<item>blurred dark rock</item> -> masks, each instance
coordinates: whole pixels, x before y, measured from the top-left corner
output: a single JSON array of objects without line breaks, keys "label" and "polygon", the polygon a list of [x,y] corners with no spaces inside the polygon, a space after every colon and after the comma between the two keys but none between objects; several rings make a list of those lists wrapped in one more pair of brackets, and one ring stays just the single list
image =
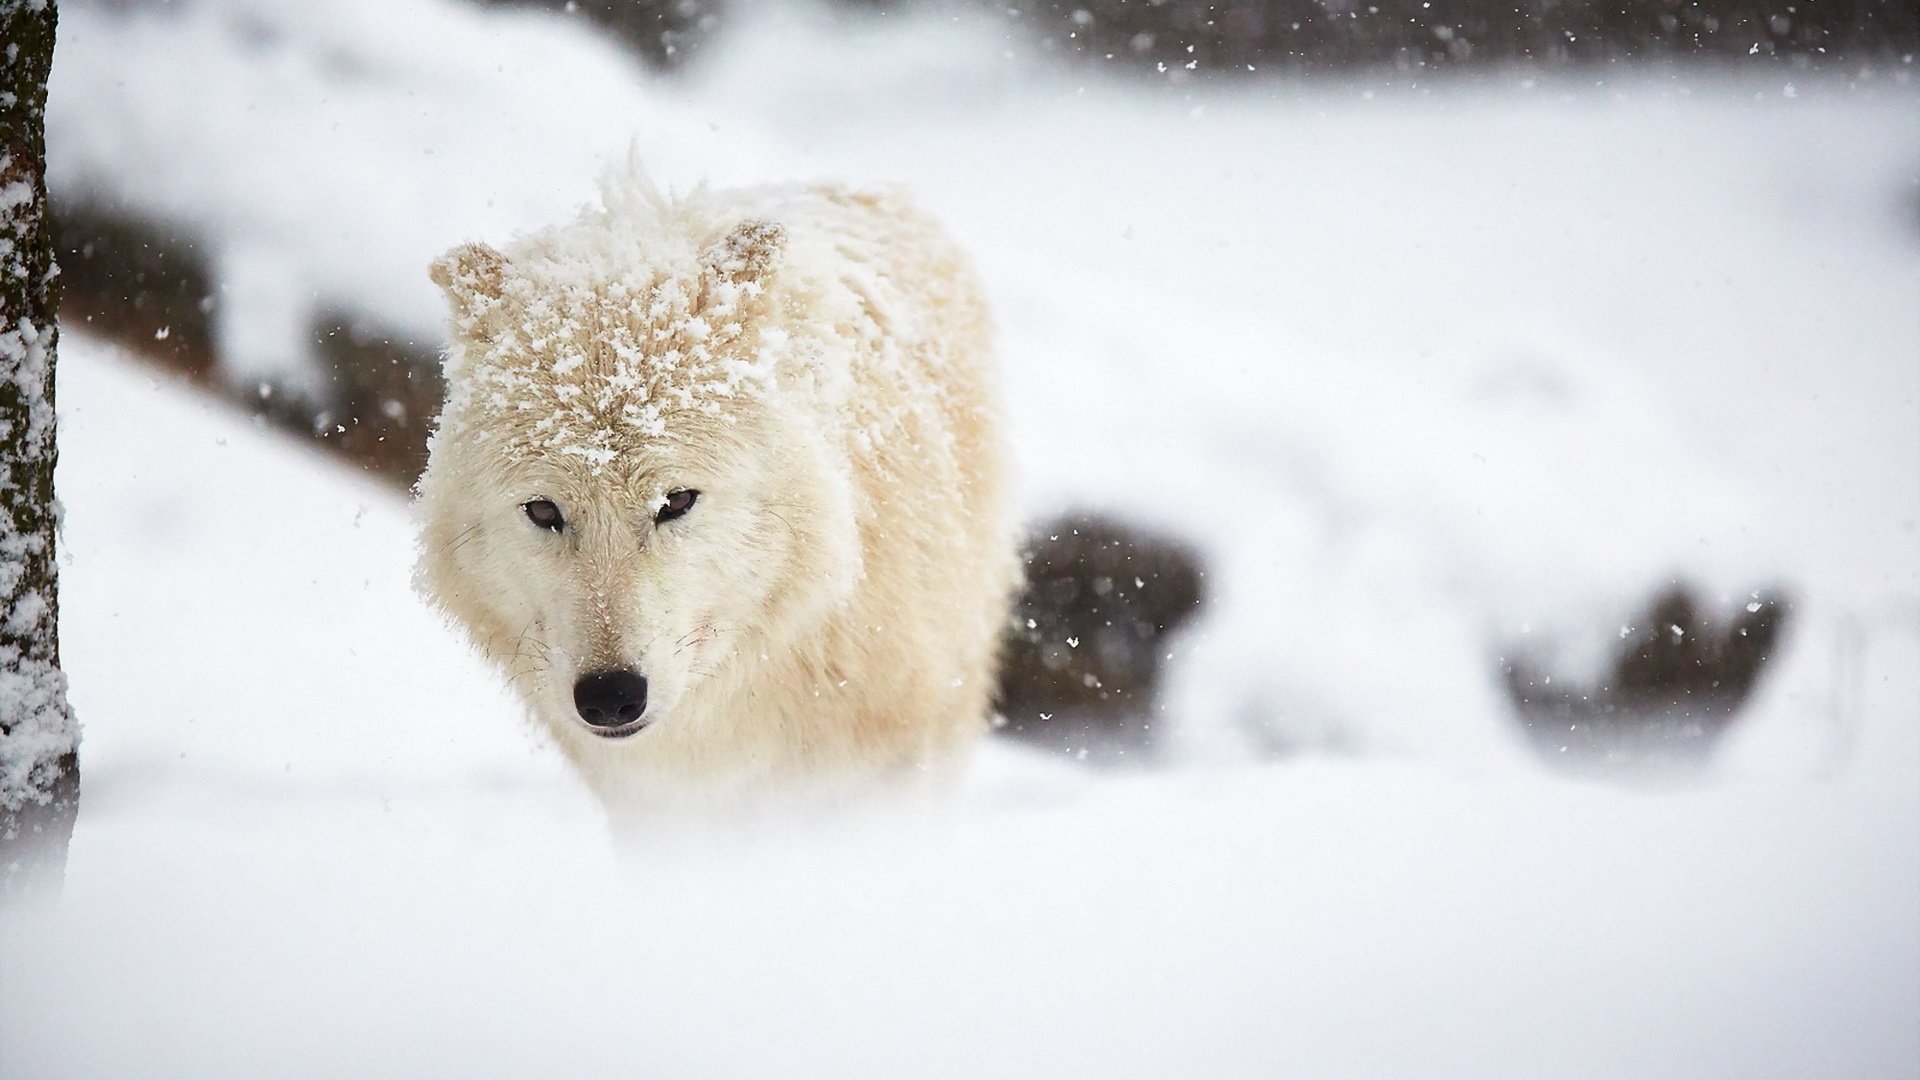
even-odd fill
[{"label": "blurred dark rock", "polygon": [[274,382],[239,385],[221,359],[214,331],[217,283],[205,245],[187,232],[86,201],[58,205],[55,241],[63,290],[60,318],[64,326],[97,334],[288,431],[402,486],[410,485],[424,467],[428,434],[443,393],[437,350],[338,311],[321,311],[313,325],[318,380],[298,386]]},{"label": "blurred dark rock", "polygon": [[216,361],[213,333],[216,290],[209,257],[193,239],[179,231],[116,210],[101,203],[65,201],[53,205],[54,239],[62,292],[60,322],[122,344],[187,377],[204,382],[212,376]]},{"label": "blurred dark rock", "polygon": [[1027,584],[1016,604],[1004,643],[998,710],[1004,721],[1001,734],[1080,756],[1107,758],[1152,751],[1155,690],[1169,634],[1193,616],[1202,601],[1202,571],[1193,552],[1175,540],[1098,515],[1069,514],[1044,524],[1031,535],[1025,554]]},{"label": "blurred dark rock", "polygon": [[1685,58],[1745,60],[1751,57],[1793,56],[1806,63],[1879,58],[1898,64],[1920,45],[1920,6],[1909,0],[1623,0],[1371,0],[1020,0],[1011,10],[1034,23],[1044,48],[1117,67],[1169,73],[1261,70],[1326,71],[1372,66],[1408,70],[1490,63],[1551,66]]},{"label": "blurred dark rock", "polygon": [[673,70],[693,58],[719,26],[722,10],[721,0],[479,0],[488,6],[542,9],[580,18],[602,29],[657,70]]},{"label": "blurred dark rock", "polygon": [[[1078,58],[1105,67],[1179,79],[1195,74],[1266,72],[1336,72],[1364,68],[1404,71],[1517,65],[1543,67],[1679,60],[1738,61],[1784,57],[1798,66],[1881,61],[1904,70],[1920,44],[1920,4],[1901,0],[1375,0],[998,0],[981,5],[1047,53]],[[543,9],[588,21],[657,69],[671,71],[695,58],[731,12],[718,0],[476,0],[488,6]],[[837,6],[878,16],[936,9],[937,0],[835,0]]]},{"label": "blurred dark rock", "polygon": [[315,320],[314,334],[325,390],[318,401],[300,405],[296,395],[290,410],[286,398],[261,400],[258,408],[290,429],[317,437],[332,451],[403,486],[411,486],[426,466],[428,437],[445,393],[437,349],[384,331],[371,323],[342,312],[324,312]]},{"label": "blurred dark rock", "polygon": [[1623,637],[1606,674],[1597,685],[1583,686],[1555,676],[1538,664],[1519,657],[1502,658],[1503,679],[1530,745],[1550,763],[1582,771],[1704,763],[1747,701],[1780,642],[1792,606],[1779,590],[1756,591],[1728,617],[1713,616],[1685,585],[1676,583],[1656,596]]}]

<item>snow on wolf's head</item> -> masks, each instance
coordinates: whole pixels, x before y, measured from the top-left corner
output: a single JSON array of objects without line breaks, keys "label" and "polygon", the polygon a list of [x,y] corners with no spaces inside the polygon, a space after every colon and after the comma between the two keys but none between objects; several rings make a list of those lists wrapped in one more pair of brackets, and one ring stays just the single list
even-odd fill
[{"label": "snow on wolf's head", "polygon": [[810,346],[782,314],[802,307],[781,275],[789,237],[778,223],[705,213],[698,195],[679,203],[645,193],[522,240],[502,252],[483,245],[457,247],[431,268],[452,307],[454,335],[447,366],[448,396],[419,488],[421,586],[508,675],[536,713],[575,754],[637,735],[623,746],[692,739],[754,664],[810,629],[858,580],[860,555],[845,465],[811,409],[789,407],[781,388]]}]

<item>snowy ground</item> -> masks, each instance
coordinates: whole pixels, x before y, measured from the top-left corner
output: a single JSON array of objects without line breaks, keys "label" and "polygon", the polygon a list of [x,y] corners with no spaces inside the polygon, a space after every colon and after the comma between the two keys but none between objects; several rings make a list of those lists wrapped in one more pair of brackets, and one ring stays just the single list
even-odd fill
[{"label": "snowy ground", "polygon": [[[1088,772],[990,747],[956,807],[908,821],[671,838],[628,863],[608,853],[591,805],[476,665],[407,593],[408,531],[398,498],[170,388],[74,333],[62,351],[65,655],[84,724],[86,794],[61,911],[0,921],[0,1075],[1708,1076],[1912,1075],[1920,1069],[1920,241],[1920,96],[1906,79],[1682,80],[1661,73],[1420,88],[1274,82],[1227,89],[1092,82],[1012,55],[998,26],[927,19],[835,28],[793,7],[750,19],[689,82],[656,83],[568,22],[425,0],[205,1],[168,20],[67,4],[50,114],[56,186],[124,198],[215,238],[229,346],[259,368],[299,363],[307,311],[343,302],[426,336],[440,316],[421,267],[441,247],[565,214],[631,137],[664,180],[839,176],[907,181],[973,248],[1002,314],[1010,407],[1031,509],[1106,506],[1196,539],[1217,601],[1175,657],[1169,719],[1179,751],[1155,771]],[[1552,639],[1574,670],[1653,587],[1680,572],[1728,599],[1783,582],[1798,602],[1787,650],[1725,752],[1697,783],[1632,789],[1553,779],[1522,753],[1493,677],[1497,650]]]}]

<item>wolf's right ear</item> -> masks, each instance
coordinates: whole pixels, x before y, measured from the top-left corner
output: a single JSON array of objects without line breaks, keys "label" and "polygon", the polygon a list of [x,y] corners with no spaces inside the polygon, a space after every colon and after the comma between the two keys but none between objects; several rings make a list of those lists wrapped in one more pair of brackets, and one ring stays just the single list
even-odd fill
[{"label": "wolf's right ear", "polygon": [[455,247],[430,265],[430,277],[443,289],[458,320],[467,321],[480,317],[499,300],[504,288],[508,261],[502,253],[483,243],[472,243]]}]

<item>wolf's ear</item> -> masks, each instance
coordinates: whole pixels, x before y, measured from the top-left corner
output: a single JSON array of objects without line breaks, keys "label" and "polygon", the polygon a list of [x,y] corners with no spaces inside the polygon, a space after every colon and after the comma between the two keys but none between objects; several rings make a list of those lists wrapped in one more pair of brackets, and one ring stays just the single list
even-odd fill
[{"label": "wolf's ear", "polygon": [[748,219],[741,222],[701,254],[703,274],[711,280],[725,282],[736,286],[761,285],[775,270],[785,245],[786,231],[780,224],[757,219]]},{"label": "wolf's ear", "polygon": [[473,243],[455,247],[430,265],[430,277],[444,290],[457,319],[475,319],[501,297],[509,261],[499,251],[483,243]]}]

